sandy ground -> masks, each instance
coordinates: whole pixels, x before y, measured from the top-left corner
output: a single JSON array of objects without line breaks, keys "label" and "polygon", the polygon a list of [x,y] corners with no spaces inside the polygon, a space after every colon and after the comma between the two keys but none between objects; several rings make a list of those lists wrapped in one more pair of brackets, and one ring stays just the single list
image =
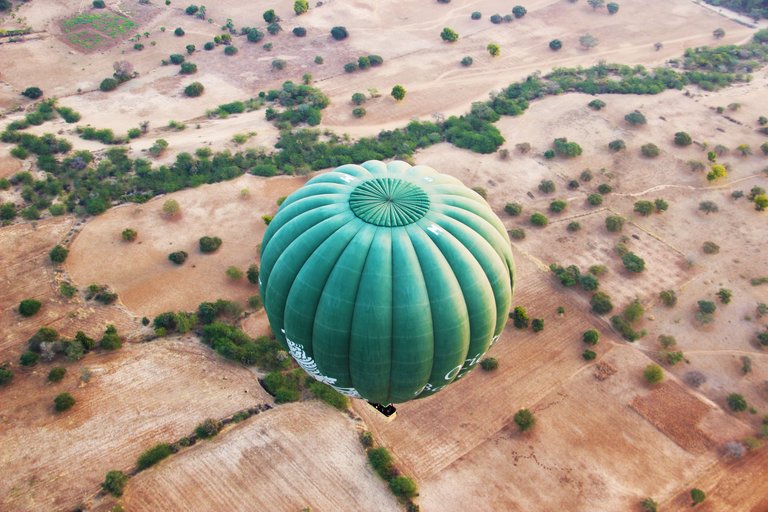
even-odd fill
[{"label": "sandy ground", "polygon": [[[95,281],[108,284],[117,292],[123,304],[138,315],[151,317],[168,310],[194,311],[200,303],[221,298],[245,302],[249,296],[257,295],[257,288],[246,280],[234,281],[224,273],[230,265],[245,271],[251,263],[258,263],[258,245],[266,227],[262,215],[273,215],[277,209],[276,200],[299,187],[305,178],[282,177],[268,181],[263,178],[247,175],[228,182],[200,187],[156,198],[142,205],[127,205],[111,210],[87,224],[74,241],[66,267],[75,282],[84,285]],[[211,255],[199,252],[198,240],[203,236],[218,236],[223,242],[219,250]],[[177,200],[182,208],[180,218],[171,221],[162,216],[162,204],[171,198]],[[184,250],[190,255],[185,264],[178,267],[167,259],[169,253]],[[93,247],[109,248],[110,257],[94,265]],[[132,243],[122,241],[121,232],[130,227],[138,232],[138,239]],[[245,189],[249,190],[246,198],[240,193]]]},{"label": "sandy ground", "polygon": [[284,405],[255,417],[207,442],[199,444],[180,457],[142,474],[130,482],[123,500],[127,511],[182,510],[194,502],[197,509],[242,511],[257,510],[300,510],[308,506],[313,510],[366,510],[393,511],[401,509],[384,482],[367,466],[365,454],[352,421],[346,415],[318,402]]},{"label": "sandy ground", "polygon": [[[46,384],[47,365],[34,369],[29,376],[0,391],[0,400],[9,406],[3,409],[0,433],[0,460],[4,469],[0,484],[0,509],[17,511],[52,510],[70,510],[86,497],[96,492],[107,471],[114,469],[130,470],[141,452],[159,442],[172,442],[192,432],[196,424],[209,417],[224,418],[241,409],[272,401],[249,370],[225,362],[196,340],[187,337],[182,339],[168,339],[140,345],[128,345],[113,354],[90,355],[76,363],[64,363],[68,375],[58,384]],[[78,401],[72,410],[55,415],[52,405],[53,397],[66,390]],[[91,376],[87,384],[81,377],[86,373]]]},{"label": "sandy ground", "polygon": [[[718,450],[724,442],[753,434],[768,407],[766,354],[755,347],[753,336],[767,325],[754,314],[757,302],[768,302],[768,287],[748,284],[768,267],[762,244],[766,216],[744,199],[731,200],[731,191],[767,185],[756,120],[764,112],[767,72],[760,71],[751,83],[714,93],[670,91],[656,96],[602,96],[608,107],[597,113],[585,107],[591,96],[571,94],[533,103],[524,116],[499,121],[511,157],[481,156],[441,143],[417,154],[414,159],[487,190],[489,202],[509,229],[523,227],[528,236],[514,243],[520,278],[514,303],[545,319],[546,329],[538,334],[509,327],[491,353],[502,364],[496,373],[475,372],[432,398],[401,405],[395,422],[386,424],[367,408],[355,406],[367,425],[420,485],[422,510],[630,510],[649,495],[671,510],[687,510],[686,495],[694,485],[708,492],[702,510],[765,509],[765,448],[734,463],[723,462]],[[143,52],[135,52],[129,42],[84,57],[58,40],[53,22],[85,6],[85,1],[37,0],[18,11],[41,35],[29,42],[0,45],[0,109],[30,104],[17,93],[33,83],[84,114],[81,123],[123,132],[149,118],[150,133],[131,144],[137,155],[159,137],[170,141],[168,156],[206,144],[234,150],[233,134],[258,132],[244,147],[271,147],[277,135],[260,111],[209,121],[204,111],[222,102],[248,98],[308,72],[332,101],[322,125],[357,137],[402,125],[410,119],[466,112],[470,103],[532,72],[605,60],[653,66],[680,55],[685,47],[715,43],[711,31],[722,26],[728,35],[717,44],[746,42],[753,31],[688,0],[623,3],[616,17],[565,1],[532,0],[526,17],[509,25],[491,25],[490,14],[507,14],[511,6],[497,0],[451,2],[333,0],[297,18],[287,2],[278,8],[285,33],[264,39],[275,44],[271,52],[237,38],[238,55],[226,58],[219,48],[189,57],[201,69],[189,79],[159,62],[191,43],[201,47],[229,16],[237,26],[264,26],[259,14],[273,3],[221,1],[209,7],[212,24],[185,16],[182,4],[165,8],[138,30],[152,32]],[[84,224],[65,267],[77,284],[106,283],[119,291],[121,305],[106,308],[61,302],[46,252],[75,234],[69,217],[2,228],[0,242],[15,250],[0,254],[1,358],[15,360],[25,339],[43,324],[71,335],[77,327],[99,332],[110,321],[126,332],[137,328],[136,318],[220,298],[244,301],[256,288],[227,280],[223,269],[254,263],[265,226],[260,216],[276,211],[276,199],[301,186],[302,178],[244,178],[176,193],[144,204],[122,206]],[[43,373],[18,374],[11,387],[1,390],[6,438],[0,500],[13,510],[40,510],[74,505],[95,490],[107,469],[129,466],[147,445],[187,433],[198,421],[265,400],[251,374],[216,358],[195,341],[163,341],[77,362],[61,387],[74,389],[79,405],[54,421]],[[382,483],[366,469],[356,434],[359,425],[318,404],[297,404],[262,415],[145,473],[130,484],[125,502],[138,511],[190,507],[190,493],[212,510],[248,509],[252,503],[279,503],[279,510],[364,508],[374,499],[386,511],[396,506]],[[549,263],[608,266],[600,285],[620,308],[637,297],[647,308],[640,326],[649,333],[633,344],[622,342],[603,319],[588,313],[588,293],[563,289],[545,269]],[[688,160],[707,161],[702,147],[675,148],[672,135],[682,129],[710,147],[750,144],[755,155],[744,158],[732,152],[720,159],[733,167],[728,177],[715,185],[688,169]],[[642,367],[659,359],[658,335],[674,335],[687,360],[666,370],[668,383],[652,391],[642,380]],[[129,59],[141,75],[109,95],[93,90],[118,59]],[[733,302],[719,305],[712,324],[702,325],[694,319],[697,300],[714,300],[720,286],[734,290]],[[567,137],[585,148],[579,159],[546,161],[541,156],[555,137]],[[629,277],[612,248],[624,235],[629,248],[647,260],[646,272]],[[529,226],[528,217],[557,198],[567,199],[569,207],[541,230]],[[582,361],[581,333],[592,326],[603,332],[596,362]],[[376,87],[384,96],[366,103],[367,117],[351,118],[350,94]],[[384,56],[383,67],[345,75],[343,64],[370,52]],[[531,408],[539,421],[533,432],[521,437],[510,420],[519,407]],[[643,218],[632,211],[635,200],[667,199],[669,211]],[[45,301],[41,315],[22,321],[13,310],[27,295]],[[725,395],[741,392],[758,413],[727,413]],[[57,131],[84,149],[101,147],[73,136],[73,127],[57,121],[34,131]],[[196,240],[203,235],[218,235],[225,243],[215,255],[199,255]],[[584,199],[603,182],[614,188],[600,209],[589,207]],[[184,214],[174,222],[160,217],[161,204],[170,197],[179,201]],[[628,218],[623,234],[608,234],[603,221],[610,212]],[[179,90],[192,79],[205,83],[207,93],[195,100],[182,97]],[[249,315],[243,326],[253,336],[267,331],[264,313]],[[658,292],[670,288],[678,291],[679,304],[670,310],[658,304]],[[708,381],[695,391],[682,382],[685,372],[703,371]],[[622,118],[636,108],[646,113],[648,125],[632,129]],[[579,49],[577,40],[588,30],[602,41],[592,52]],[[348,41],[334,42],[327,31],[342,21],[352,32]],[[596,177],[573,192],[565,185],[589,167]],[[227,493],[210,484],[223,469],[235,479]],[[454,27],[462,37],[452,45],[438,39],[442,26]],[[652,141],[663,150],[658,159],[641,158],[639,148]],[[183,267],[173,267],[166,254],[185,249],[191,256]],[[82,364],[92,368],[94,379],[80,390],[76,381]],[[517,219],[502,213],[505,202],[521,202],[525,212]],[[612,155],[605,146],[617,137],[626,140],[628,151]],[[702,200],[716,201],[721,211],[708,216],[696,209]],[[0,157],[0,176],[16,173],[20,164]],[[398,82],[409,92],[399,105],[387,93]],[[536,187],[543,178],[555,181],[557,192],[543,196]],[[122,242],[119,233],[128,226],[140,233],[133,245]],[[706,239],[721,245],[718,255],[704,255],[700,247]],[[493,60],[484,50],[491,40],[502,45],[502,56]],[[171,119],[188,122],[187,130],[173,133],[164,128]],[[281,73],[269,69],[272,58],[286,58],[289,67]],[[743,377],[740,357],[751,356],[754,371]],[[293,38],[289,30],[299,24],[309,30],[306,39]],[[606,380],[595,379],[600,364],[615,370]],[[714,108],[740,102],[741,109],[717,114]],[[559,53],[546,48],[553,37],[565,42]],[[514,151],[520,141],[534,147],[526,156]],[[465,54],[476,59],[471,69],[457,64]],[[583,228],[573,235],[564,228],[576,219]],[[297,480],[324,482],[297,490]],[[141,8],[132,0],[119,3],[124,10]],[[468,19],[474,9],[484,13],[481,22]],[[188,36],[173,37],[175,26],[183,26]],[[32,457],[13,448],[23,440]],[[315,54],[325,57],[323,66],[312,64]],[[86,464],[75,480],[68,471]],[[62,474],[49,487],[42,478]],[[107,416],[120,428],[103,427]]]}]

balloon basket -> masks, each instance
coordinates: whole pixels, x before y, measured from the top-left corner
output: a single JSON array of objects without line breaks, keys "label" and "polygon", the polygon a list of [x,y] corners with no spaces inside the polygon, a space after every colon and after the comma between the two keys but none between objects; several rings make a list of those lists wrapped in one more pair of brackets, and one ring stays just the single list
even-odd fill
[{"label": "balloon basket", "polygon": [[386,422],[393,421],[396,417],[397,410],[395,406],[391,404],[385,405],[368,401],[367,404],[383,416]]}]

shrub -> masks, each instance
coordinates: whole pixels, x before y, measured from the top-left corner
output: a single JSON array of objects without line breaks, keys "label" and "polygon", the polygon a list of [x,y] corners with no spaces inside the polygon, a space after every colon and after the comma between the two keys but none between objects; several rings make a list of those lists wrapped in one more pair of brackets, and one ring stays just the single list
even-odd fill
[{"label": "shrub", "polygon": [[551,202],[549,206],[549,210],[554,213],[560,213],[566,209],[567,207],[567,202],[563,200],[558,199]]},{"label": "shrub", "polygon": [[181,265],[188,259],[188,254],[184,251],[177,251],[169,254],[168,259],[172,262],[177,265]]},{"label": "shrub", "polygon": [[635,126],[643,125],[647,124],[647,120],[643,114],[637,110],[636,110],[624,116],[624,118],[630,125]]},{"label": "shrub", "polygon": [[603,101],[599,99],[594,99],[588,103],[588,107],[589,107],[594,110],[598,111],[605,107],[606,103]]},{"label": "shrub", "polygon": [[641,146],[641,154],[646,157],[650,158],[654,158],[660,155],[660,149],[654,143],[649,143]]},{"label": "shrub", "polygon": [[452,29],[448,27],[444,27],[440,35],[442,40],[448,42],[454,42],[458,40],[459,36],[457,32]]},{"label": "shrub", "polygon": [[167,457],[171,455],[173,451],[170,445],[166,443],[159,443],[141,454],[137,461],[137,466],[139,470],[144,470],[156,464]]},{"label": "shrub", "polygon": [[385,448],[381,447],[379,448],[373,448],[368,450],[367,454],[369,462],[377,474],[385,480],[389,480],[394,474],[395,470],[391,455]]},{"label": "shrub", "polygon": [[391,92],[391,96],[397,101],[401,101],[405,98],[406,92],[405,88],[400,85],[396,85],[392,88]]},{"label": "shrub", "polygon": [[180,27],[179,27],[174,30],[174,34],[178,37],[181,37],[185,35],[185,31]]},{"label": "shrub", "polygon": [[516,306],[513,311],[509,316],[513,319],[513,323],[516,328],[521,329],[526,329],[529,324],[529,318],[524,307]]},{"label": "shrub", "polygon": [[514,416],[514,421],[517,425],[520,431],[524,432],[531,429],[535,424],[535,418],[532,412],[527,409],[523,408],[518,411]]},{"label": "shrub", "polygon": [[677,302],[677,296],[675,290],[665,290],[659,293],[659,297],[663,304],[667,307],[673,307]]},{"label": "shrub", "polygon": [[62,367],[54,367],[50,370],[47,378],[49,382],[58,382],[62,380],[66,373],[66,369]]},{"label": "shrub", "polygon": [[503,21],[503,17],[502,16],[498,14],[495,14],[490,17],[490,21],[494,24],[499,24]]},{"label": "shrub", "polygon": [[645,200],[641,200],[634,203],[634,211],[642,216],[647,216],[654,212],[654,204],[650,201]]},{"label": "shrub", "polygon": [[542,180],[538,186],[538,190],[543,193],[546,194],[554,192],[556,188],[554,182],[550,180]]},{"label": "shrub", "polygon": [[736,393],[732,393],[727,396],[726,401],[730,409],[735,412],[742,412],[747,410],[748,406],[747,402],[743,396]]},{"label": "shrub", "polygon": [[333,38],[338,41],[342,40],[347,38],[349,34],[347,30],[344,26],[335,26],[331,29],[330,33]]},{"label": "shrub", "polygon": [[582,358],[585,360],[590,361],[595,359],[597,355],[594,351],[587,349],[582,352]]},{"label": "shrub", "polygon": [[112,91],[112,90],[116,89],[119,84],[117,80],[113,78],[106,78],[101,82],[99,87],[101,91],[106,92]]},{"label": "shrub", "polygon": [[706,495],[705,492],[697,488],[693,488],[690,493],[694,505],[701,503],[706,499]]},{"label": "shrub", "polygon": [[622,216],[612,215],[607,217],[605,222],[606,228],[610,232],[620,232],[623,228],[625,220]]},{"label": "shrub", "polygon": [[300,15],[306,13],[309,9],[309,5],[308,0],[296,0],[294,3],[294,11],[296,15]]},{"label": "shrub", "polygon": [[181,54],[171,54],[169,58],[170,62],[175,65],[179,65],[185,62],[185,56]]},{"label": "shrub", "polygon": [[643,374],[646,380],[649,384],[654,385],[662,382],[664,378],[664,374],[663,370],[659,365],[655,364],[650,364],[645,367]]},{"label": "shrub", "polygon": [[522,228],[514,228],[508,231],[511,238],[515,240],[521,240],[525,239],[526,235],[525,230]]},{"label": "shrub", "polygon": [[178,216],[181,212],[181,208],[179,203],[174,199],[168,199],[163,203],[162,210],[163,215],[168,218],[173,218]]},{"label": "shrub", "polygon": [[203,50],[209,51],[213,50],[215,48],[215,44],[216,43],[208,41],[210,42],[206,42],[203,47],[205,49]]},{"label": "shrub", "polygon": [[226,270],[225,272],[228,277],[233,280],[240,280],[244,277],[244,272],[238,268],[234,266],[229,266]]},{"label": "shrub", "polygon": [[297,37],[305,37],[307,32],[305,28],[303,27],[296,27],[292,29],[292,33]]},{"label": "shrub", "polygon": [[622,262],[624,266],[629,272],[636,273],[640,273],[644,271],[645,267],[645,263],[643,259],[632,252],[628,252],[622,256]]},{"label": "shrub", "polygon": [[582,149],[578,143],[574,142],[568,142],[568,138],[558,138],[553,141],[553,148],[556,154],[560,156],[571,158],[578,156],[582,154]]},{"label": "shrub", "polygon": [[494,43],[489,43],[486,48],[489,53],[492,57],[496,57],[501,54],[500,53],[500,47],[498,44]]},{"label": "shrub", "polygon": [[706,376],[702,372],[698,371],[690,371],[685,374],[684,378],[687,383],[691,386],[695,388],[699,387],[707,381]]},{"label": "shrub", "polygon": [[204,91],[204,86],[199,82],[193,82],[186,86],[184,90],[184,94],[188,97],[199,97]]},{"label": "shrub", "polygon": [[0,387],[4,386],[11,382],[13,376],[13,372],[5,366],[0,366]]},{"label": "shrub", "polygon": [[357,107],[352,110],[352,112],[353,116],[357,118],[361,118],[365,116],[367,112],[365,108],[361,107]]},{"label": "shrub", "polygon": [[20,302],[18,309],[19,313],[25,317],[30,317],[36,314],[40,310],[42,303],[35,299],[25,299]]},{"label": "shrub", "polygon": [[410,478],[403,476],[399,476],[392,478],[389,482],[390,490],[398,497],[402,499],[414,497],[418,495],[418,487]]},{"label": "shrub", "polygon": [[626,145],[624,141],[620,139],[617,139],[612,141],[608,144],[609,151],[616,152],[626,149]]},{"label": "shrub", "polygon": [[487,357],[480,361],[480,365],[482,369],[489,372],[494,371],[498,368],[498,362],[495,358],[491,357]]},{"label": "shrub", "polygon": [[481,12],[477,11],[473,11],[471,14],[471,19],[474,20],[480,20],[482,16]]},{"label": "shrub", "polygon": [[702,250],[704,253],[709,255],[718,254],[720,249],[719,245],[711,241],[705,241],[702,246]]},{"label": "shrub", "polygon": [[275,59],[271,62],[271,66],[273,70],[277,70],[278,71],[282,70],[287,66],[287,62],[285,60],[281,59]]},{"label": "shrub", "polygon": [[49,257],[52,263],[63,263],[66,259],[68,255],[69,251],[64,247],[60,245],[56,245],[49,253]]},{"label": "shrub", "polygon": [[582,338],[583,342],[593,346],[597,344],[599,340],[599,332],[595,329],[591,329],[584,332]]},{"label": "shrub", "polygon": [[74,397],[70,394],[65,392],[58,395],[54,398],[54,407],[57,412],[62,412],[67,410],[71,408],[75,405],[76,401]]},{"label": "shrub", "polygon": [[674,136],[674,143],[679,146],[683,147],[691,145],[693,141],[691,137],[688,133],[684,132],[677,132]]},{"label": "shrub", "polygon": [[646,498],[641,501],[640,505],[644,512],[658,512],[658,504],[651,498]]},{"label": "shrub", "polygon": [[549,42],[549,48],[553,51],[557,51],[561,49],[562,48],[562,44],[561,40],[557,39],[554,39]]},{"label": "shrub", "polygon": [[602,315],[606,314],[612,311],[613,307],[610,297],[606,293],[602,292],[596,292],[591,298],[590,302],[592,311],[597,314]]},{"label": "shrub", "polygon": [[126,474],[118,470],[111,470],[106,474],[105,479],[101,486],[104,491],[109,493],[116,497],[122,496],[125,484],[127,483],[128,477]]},{"label": "shrub", "polygon": [[354,62],[350,62],[345,64],[344,65],[343,67],[345,72],[350,73],[355,72],[358,68],[358,64]]},{"label": "shrub", "polygon": [[460,62],[462,66],[468,67],[472,65],[473,63],[473,58],[469,56],[466,56],[462,58]]},{"label": "shrub", "polygon": [[39,355],[35,352],[30,351],[26,351],[21,354],[19,361],[19,365],[30,367],[36,365],[39,359]]},{"label": "shrub", "polygon": [[533,332],[539,332],[543,330],[544,328],[544,319],[538,318],[536,318],[532,320],[531,325]]},{"label": "shrub", "polygon": [[[184,63],[181,63],[179,74],[193,74],[197,72],[197,65],[193,63],[189,62],[182,62]],[[227,48],[232,48],[228,46]]]},{"label": "shrub", "polygon": [[720,288],[718,292],[716,294],[720,300],[723,304],[729,304],[731,301],[733,293],[730,289],[722,288]]},{"label": "shrub", "polygon": [[537,212],[531,215],[530,220],[531,224],[538,227],[545,227],[548,223],[548,218],[541,213]]},{"label": "shrub", "polygon": [[602,204],[603,202],[603,196],[600,194],[595,193],[588,195],[587,200],[587,202],[592,206],[598,206]]},{"label": "shrub", "polygon": [[122,347],[122,341],[113,325],[108,325],[103,336],[102,337],[99,342],[100,347],[106,350],[116,350]]},{"label": "shrub", "polygon": [[98,9],[102,9],[106,7],[104,0],[93,0],[92,5],[93,7]]},{"label": "shrub", "polygon": [[238,53],[238,49],[234,46],[229,45],[224,47],[224,54],[228,56],[232,56]]},{"label": "shrub", "polygon": [[43,91],[38,87],[32,86],[33,87],[28,87],[20,94],[30,99],[35,99],[39,98],[43,95]]},{"label": "shrub", "polygon": [[201,439],[205,439],[213,437],[219,433],[222,428],[222,423],[217,420],[208,418],[201,423],[196,426],[195,431],[196,436]]},{"label": "shrub", "polygon": [[206,253],[212,253],[216,251],[221,246],[222,242],[221,238],[215,237],[205,236],[199,239],[199,247],[201,252]]}]

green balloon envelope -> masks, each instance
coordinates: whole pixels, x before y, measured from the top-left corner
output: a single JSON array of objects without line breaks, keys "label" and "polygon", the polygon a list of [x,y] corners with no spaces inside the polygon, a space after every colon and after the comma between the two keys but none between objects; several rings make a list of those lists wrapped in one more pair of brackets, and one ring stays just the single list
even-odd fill
[{"label": "green balloon envelope", "polygon": [[371,161],[358,165],[346,165],[316,177],[286,199],[267,228],[261,247],[260,291],[268,319],[277,338],[307,373],[347,395],[383,404],[400,403],[434,394],[473,368],[499,336],[508,317],[514,285],[514,265],[507,231],[485,201],[457,180],[426,166],[412,166],[399,160],[389,163]]}]

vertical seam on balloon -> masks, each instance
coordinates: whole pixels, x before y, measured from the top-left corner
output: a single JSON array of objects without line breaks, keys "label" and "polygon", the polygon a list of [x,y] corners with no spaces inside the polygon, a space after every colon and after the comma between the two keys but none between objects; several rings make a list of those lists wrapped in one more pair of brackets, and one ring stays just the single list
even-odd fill
[{"label": "vertical seam on balloon", "polygon": [[[432,324],[432,353],[430,371],[424,386],[430,383],[434,367],[435,352],[436,348],[435,333],[435,318],[431,302],[429,299],[426,304],[429,309],[429,314]],[[421,259],[413,239],[411,238],[410,229],[406,229],[406,232],[413,248],[419,267],[419,271],[423,277],[423,268]],[[427,298],[430,299],[430,291],[426,279],[424,279],[424,285],[427,292]],[[429,236],[425,234],[426,238],[436,247],[438,253],[442,253]],[[420,229],[420,225],[415,227],[411,229]]]}]

